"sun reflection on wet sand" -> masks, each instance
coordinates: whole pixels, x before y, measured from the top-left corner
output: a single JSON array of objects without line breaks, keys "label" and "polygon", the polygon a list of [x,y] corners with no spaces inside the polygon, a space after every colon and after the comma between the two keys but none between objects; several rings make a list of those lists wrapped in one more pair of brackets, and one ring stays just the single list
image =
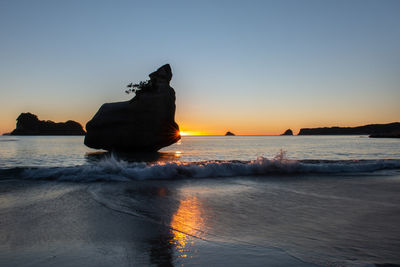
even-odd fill
[{"label": "sun reflection on wet sand", "polygon": [[177,210],[174,214],[171,221],[170,225],[172,229],[173,238],[171,242],[176,248],[179,253],[178,257],[182,258],[186,258],[190,255],[189,250],[189,246],[194,243],[193,236],[200,238],[203,234],[204,224],[204,218],[201,203],[196,196],[190,196],[180,201],[179,206]]}]

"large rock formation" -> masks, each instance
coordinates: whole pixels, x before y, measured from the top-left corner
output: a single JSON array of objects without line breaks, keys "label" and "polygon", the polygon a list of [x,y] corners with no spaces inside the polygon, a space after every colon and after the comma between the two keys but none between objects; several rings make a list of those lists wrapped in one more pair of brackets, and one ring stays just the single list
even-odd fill
[{"label": "large rock formation", "polygon": [[16,129],[11,132],[10,135],[85,135],[85,132],[80,124],[74,121],[70,120],[66,122],[58,123],[48,120],[49,121],[43,121],[39,120],[37,116],[33,114],[28,112],[29,113],[22,113],[18,116],[17,121]]},{"label": "large rock formation", "polygon": [[229,131],[225,133],[225,136],[234,136],[236,135],[232,132]]},{"label": "large rock formation", "polygon": [[172,77],[170,65],[166,64],[154,72],[149,75],[151,86],[137,92],[135,97],[129,101],[103,104],[91,120],[87,123],[86,128],[87,132],[84,143],[89,147],[97,149],[103,149],[111,151],[156,151],[164,147],[172,144],[180,140],[179,127],[174,120],[175,110],[175,91],[169,84]]}]

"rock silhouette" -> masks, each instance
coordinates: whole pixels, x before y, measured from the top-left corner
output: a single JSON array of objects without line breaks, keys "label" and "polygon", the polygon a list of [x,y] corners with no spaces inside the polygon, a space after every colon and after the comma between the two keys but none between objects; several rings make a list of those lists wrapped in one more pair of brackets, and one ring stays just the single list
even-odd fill
[{"label": "rock silhouette", "polygon": [[77,122],[70,120],[66,122],[56,123],[50,120],[46,121],[40,121],[36,115],[28,112],[29,113],[22,113],[18,116],[17,120],[16,129],[11,132],[10,135],[85,135],[85,132],[80,124]]},{"label": "rock silhouette", "polygon": [[150,87],[137,92],[135,97],[129,101],[103,104],[91,120],[87,123],[86,127],[87,133],[85,137],[84,143],[89,147],[97,149],[104,149],[110,151],[126,151],[130,152],[139,151],[146,151],[155,152],[163,147],[168,146],[180,140],[179,127],[174,119],[175,113],[175,90],[168,84],[172,78],[171,66],[168,63],[149,75],[150,79]]},{"label": "rock silhouette", "polygon": [[280,135],[293,135],[293,133],[291,129],[287,129],[283,134]]},{"label": "rock silhouette", "polygon": [[373,134],[369,135],[370,138],[400,138],[400,130],[397,130],[399,131],[385,133],[381,133]]},{"label": "rock silhouette", "polygon": [[225,136],[235,136],[235,134],[229,131],[227,132],[226,132]]},{"label": "rock silhouette", "polygon": [[395,123],[381,124],[373,124],[355,127],[335,127],[313,128],[302,128],[298,135],[385,135],[393,133],[400,132],[400,122],[393,122]]}]

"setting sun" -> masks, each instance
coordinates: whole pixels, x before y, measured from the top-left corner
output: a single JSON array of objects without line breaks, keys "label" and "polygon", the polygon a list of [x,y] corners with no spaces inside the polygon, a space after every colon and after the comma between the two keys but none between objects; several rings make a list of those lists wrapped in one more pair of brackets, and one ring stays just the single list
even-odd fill
[{"label": "setting sun", "polygon": [[207,134],[197,131],[180,131],[180,135],[183,136],[188,136],[201,135],[205,135]]}]

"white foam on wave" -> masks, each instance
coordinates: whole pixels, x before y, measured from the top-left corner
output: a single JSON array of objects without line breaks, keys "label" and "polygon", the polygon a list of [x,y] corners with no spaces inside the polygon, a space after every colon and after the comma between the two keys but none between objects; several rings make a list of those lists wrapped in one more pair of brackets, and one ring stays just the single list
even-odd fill
[{"label": "white foam on wave", "polygon": [[48,179],[66,181],[80,181],[84,182],[101,181],[127,181],[136,180],[159,179],[200,178],[223,177],[282,174],[288,175],[293,174],[311,174],[321,173],[325,174],[370,172],[374,171],[392,169],[400,169],[400,160],[345,160],[341,161],[313,160],[290,160],[285,157],[278,155],[274,159],[270,159],[263,157],[259,157],[255,160],[249,161],[215,161],[193,162],[161,162],[149,164],[143,163],[131,163],[118,159],[113,156],[105,158],[95,163],[73,167],[39,168],[33,168],[25,169],[21,174],[22,178],[31,179]]}]

